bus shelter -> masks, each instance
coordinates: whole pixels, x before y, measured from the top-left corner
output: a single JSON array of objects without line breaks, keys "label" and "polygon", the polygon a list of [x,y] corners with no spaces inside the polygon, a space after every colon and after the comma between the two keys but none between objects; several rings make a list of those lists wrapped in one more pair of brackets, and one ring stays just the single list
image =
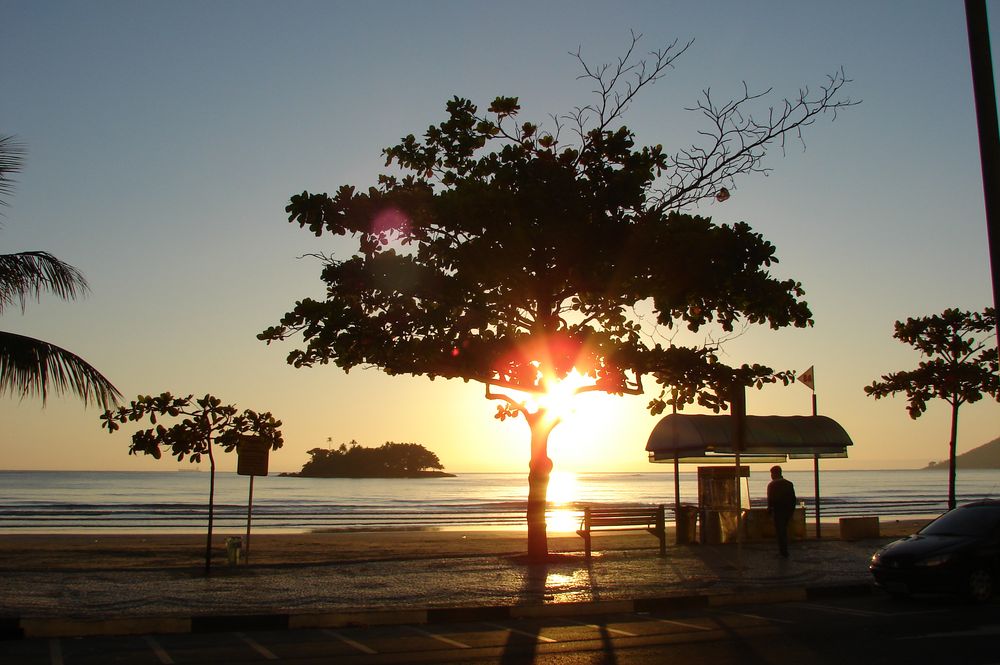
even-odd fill
[{"label": "bus shelter", "polygon": [[741,446],[736,446],[736,428],[731,415],[690,415],[673,413],[661,418],[653,428],[645,447],[651,463],[674,463],[675,481],[675,515],[680,516],[679,464],[735,464],[737,468],[743,463],[780,463],[792,459],[812,459],[814,464],[815,521],[817,538],[820,534],[821,503],[820,499],[819,460],[823,458],[847,458],[847,448],[853,444],[845,429],[833,419],[825,416],[745,416],[743,442]]}]

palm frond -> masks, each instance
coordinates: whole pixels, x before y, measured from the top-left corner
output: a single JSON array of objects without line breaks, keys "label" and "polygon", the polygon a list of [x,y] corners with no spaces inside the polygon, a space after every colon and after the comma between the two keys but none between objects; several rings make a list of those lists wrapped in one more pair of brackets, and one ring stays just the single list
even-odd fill
[{"label": "palm frond", "polygon": [[82,399],[85,405],[94,403],[105,409],[117,406],[122,395],[115,386],[96,369],[80,357],[64,349],[44,341],[0,330],[0,394],[10,393],[21,398],[28,396],[40,396],[44,405],[50,391],[74,394]]},{"label": "palm frond", "polygon": [[90,289],[81,271],[46,252],[40,251],[9,254],[0,254],[0,314],[9,304],[19,303],[23,312],[29,300],[39,300],[43,292],[53,293],[63,299],[70,300],[84,294]]},{"label": "palm frond", "polygon": [[15,181],[11,178],[12,174],[19,173],[23,166],[25,150],[24,145],[17,141],[14,136],[6,135],[0,135],[0,205],[7,205],[5,198],[13,192],[13,185]]}]

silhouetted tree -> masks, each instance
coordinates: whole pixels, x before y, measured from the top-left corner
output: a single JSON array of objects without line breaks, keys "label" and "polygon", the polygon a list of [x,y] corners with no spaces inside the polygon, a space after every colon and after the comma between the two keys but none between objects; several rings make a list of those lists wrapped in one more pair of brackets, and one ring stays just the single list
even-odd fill
[{"label": "silhouetted tree", "polygon": [[[39,395],[44,405],[50,388],[60,392],[72,392],[87,404],[93,401],[104,408],[118,405],[121,394],[109,380],[82,358],[67,350],[45,341],[0,330],[0,393],[8,393],[20,397]],[[46,252],[30,251],[0,255],[0,315],[11,305],[18,304],[23,314],[29,300],[39,300],[42,293],[51,293],[67,301],[83,295],[89,290],[86,280],[77,269]],[[24,148],[10,136],[0,135],[0,195],[6,196],[12,192],[12,176],[22,168]],[[6,205],[6,201],[0,197],[0,205]]]},{"label": "silhouetted tree", "polygon": [[392,468],[404,473],[415,473],[427,470],[441,470],[443,467],[437,455],[423,446],[415,443],[402,443],[386,442],[379,449],[385,457],[387,457]]},{"label": "silhouetted tree", "polygon": [[[157,396],[139,396],[126,407],[121,407],[115,411],[108,410],[101,416],[102,426],[112,433],[116,432],[122,424],[147,420],[156,427],[137,431],[132,436],[129,454],[148,454],[159,460],[162,455],[161,447],[166,447],[179,462],[188,457],[192,463],[199,463],[203,455],[207,455],[210,462],[210,489],[205,564],[205,574],[211,571],[211,548],[214,512],[214,490],[216,465],[212,444],[221,446],[226,453],[235,450],[248,435],[265,442],[273,451],[279,449],[283,442],[280,430],[281,421],[275,420],[269,412],[259,413],[249,410],[238,412],[235,406],[222,404],[219,399],[209,394],[195,400],[192,394],[185,397],[175,397],[168,392]],[[165,416],[169,418],[183,418],[169,427],[157,423]]]},{"label": "silhouetted tree", "polygon": [[863,390],[876,399],[905,392],[908,401],[907,410],[912,419],[918,419],[927,409],[927,401],[940,398],[952,406],[949,447],[949,481],[948,500],[949,510],[956,507],[956,451],[959,408],[964,404],[977,402],[987,395],[997,399],[1000,389],[998,374],[998,353],[995,334],[997,323],[995,309],[986,307],[981,314],[951,308],[938,315],[895,321],[893,337],[915,348],[923,358],[917,369],[886,374]]},{"label": "silhouetted tree", "polygon": [[344,185],[334,195],[301,193],[286,207],[290,220],[316,234],[347,235],[359,241],[357,252],[346,258],[322,255],[326,300],[305,299],[259,337],[271,343],[301,332],[305,347],[290,352],[288,362],[297,367],[333,362],[344,369],[371,365],[388,373],[464,379],[485,384],[487,398],[499,401],[497,418],[524,416],[532,432],[527,514],[529,557],[547,555],[545,515],[547,486],[552,463],[547,454],[547,437],[560,418],[530,397],[551,391],[576,369],[574,393],[643,394],[643,377],[652,376],[661,388],[649,405],[656,414],[669,402],[724,408],[724,396],[733,380],[749,385],[792,378],[759,365],[730,368],[719,362],[716,342],[685,346],[656,332],[682,323],[695,332],[713,322],[729,333],[739,324],[766,323],[774,328],[810,325],[811,315],[798,282],[773,278],[768,269],[776,261],[774,247],[744,223],[717,225],[707,218],[679,213],[681,207],[711,198],[726,200],[736,175],[766,170],[761,161],[768,146],[782,143],[821,116],[853,103],[838,97],[846,79],[838,72],[815,95],[806,91],[756,120],[748,107],[761,96],[745,90],[740,98],[718,106],[707,91],[695,109],[706,118],[705,145],[667,153],[660,145],[637,148],[633,133],[618,120],[638,92],[660,78],[687,46],[657,50],[645,61],[633,58],[636,35],[625,56],[613,65],[591,69],[577,52],[584,78],[595,86],[596,102],[554,118],[551,132],[531,122],[517,123],[518,98],[498,96],[483,115],[472,102],[457,97],[447,103],[447,120],[384,150],[387,166],[396,163],[404,174],[380,174],[378,184],[363,193]]}]

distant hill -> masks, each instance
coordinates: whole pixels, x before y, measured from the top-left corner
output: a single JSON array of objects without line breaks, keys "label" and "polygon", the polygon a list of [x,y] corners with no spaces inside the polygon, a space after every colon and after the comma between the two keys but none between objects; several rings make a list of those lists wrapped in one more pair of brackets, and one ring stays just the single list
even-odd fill
[{"label": "distant hill", "polygon": [[[958,469],[1000,469],[1000,436],[998,438],[964,453],[960,454],[956,457],[956,465]],[[932,462],[924,469],[949,469],[948,459],[940,462]]]}]

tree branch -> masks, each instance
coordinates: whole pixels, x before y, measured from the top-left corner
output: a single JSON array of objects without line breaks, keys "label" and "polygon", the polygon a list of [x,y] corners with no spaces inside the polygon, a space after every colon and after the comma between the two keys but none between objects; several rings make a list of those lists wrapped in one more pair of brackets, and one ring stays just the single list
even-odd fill
[{"label": "tree branch", "polygon": [[666,186],[659,189],[651,201],[660,211],[677,210],[706,198],[715,197],[722,186],[732,189],[735,176],[750,173],[767,173],[771,170],[762,164],[768,146],[776,142],[784,153],[788,135],[793,135],[805,146],[802,136],[802,129],[812,124],[823,114],[830,113],[835,121],[838,110],[861,103],[847,98],[839,98],[840,90],[849,82],[842,69],[827,78],[827,82],[814,97],[807,88],[801,89],[794,100],[784,100],[780,108],[769,107],[766,119],[756,119],[746,108],[772,91],[751,93],[745,82],[742,96],[721,105],[714,103],[710,89],[706,89],[695,106],[685,110],[698,112],[706,119],[709,129],[698,132],[709,140],[709,145],[678,150],[667,161]]}]

